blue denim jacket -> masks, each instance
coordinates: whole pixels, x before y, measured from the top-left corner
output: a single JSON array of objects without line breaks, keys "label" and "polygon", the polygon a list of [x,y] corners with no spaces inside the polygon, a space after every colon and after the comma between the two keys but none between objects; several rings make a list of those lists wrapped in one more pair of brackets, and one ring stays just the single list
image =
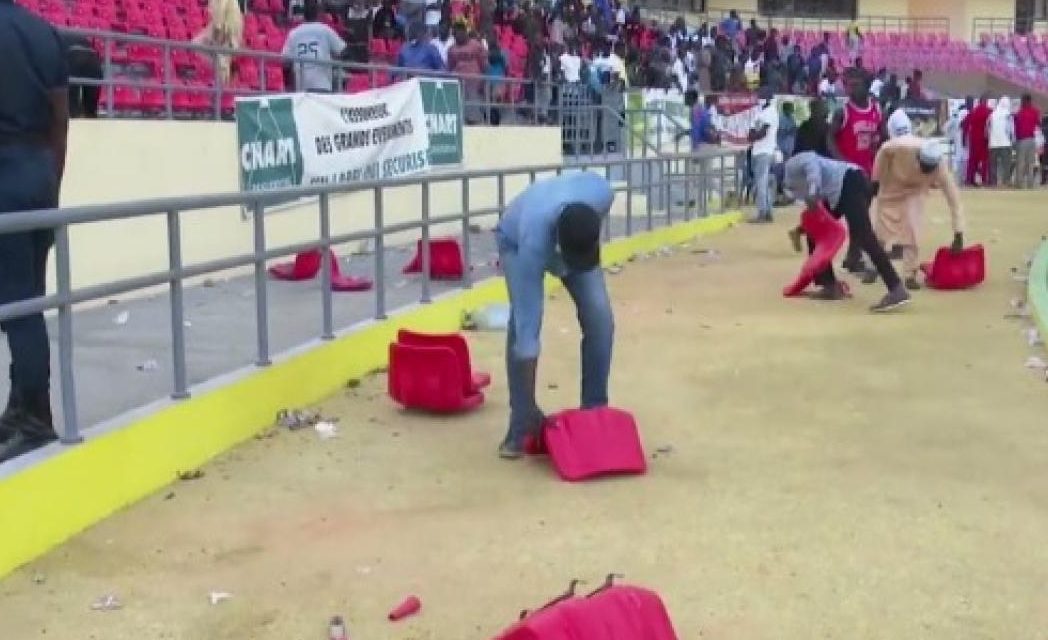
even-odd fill
[{"label": "blue denim jacket", "polygon": [[544,293],[543,282],[546,271],[561,278],[568,274],[557,249],[556,223],[561,211],[569,204],[582,203],[591,207],[604,217],[608,215],[614,199],[614,193],[610,183],[600,175],[587,172],[575,172],[535,182],[510,202],[496,229],[496,236],[512,304],[516,340],[512,350],[519,359],[535,358],[539,355]]}]

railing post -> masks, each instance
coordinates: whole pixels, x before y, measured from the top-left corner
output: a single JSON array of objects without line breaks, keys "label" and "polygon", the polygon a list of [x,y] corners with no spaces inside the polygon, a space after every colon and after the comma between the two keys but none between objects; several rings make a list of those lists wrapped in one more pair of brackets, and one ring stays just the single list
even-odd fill
[{"label": "railing post", "polygon": [[[609,210],[608,216],[606,218],[604,226],[604,241],[609,243],[612,238],[612,217]],[[611,184],[611,164],[605,164],[604,167],[605,179]],[[613,204],[614,202],[614,191],[613,193]]]},{"label": "railing post", "polygon": [[114,99],[114,91],[112,65],[112,47],[113,43],[111,37],[105,37],[103,46],[104,68],[103,76],[107,84],[105,85],[107,104],[107,117],[111,118],[115,118]]},{"label": "railing post", "polygon": [[337,259],[332,247],[329,243],[331,237],[330,228],[330,197],[328,193],[322,193],[319,197],[320,231],[321,240],[323,244],[321,251],[322,327],[321,340],[330,340],[334,339],[332,297],[333,293],[332,272],[332,265]]},{"label": "railing post", "polygon": [[504,214],[505,202],[505,174],[501,170],[497,175],[497,198],[498,218],[500,221]]},{"label": "railing post", "polygon": [[215,53],[214,56],[215,82],[213,99],[214,111],[214,120],[221,120],[221,112],[223,88],[223,83],[221,71],[219,67],[220,54]]},{"label": "railing post", "polygon": [[386,299],[385,256],[383,196],[381,187],[374,187],[374,213],[375,245],[375,274],[376,300],[375,318],[380,320],[386,318]]},{"label": "railing post", "polygon": [[632,216],[633,174],[636,162],[630,160],[625,162],[623,166],[625,170],[626,194],[626,218],[625,223],[626,233],[626,237],[631,237],[632,233]]},{"label": "railing post", "polygon": [[173,385],[172,399],[182,399],[189,397],[187,381],[185,343],[185,322],[182,269],[180,217],[176,210],[169,210],[167,214],[169,269],[172,275],[169,281],[170,310],[171,314]]},{"label": "railing post", "polygon": [[692,204],[691,203],[691,191],[692,189],[690,169],[692,165],[692,161],[690,158],[683,161],[684,171],[683,175],[684,193],[684,220],[689,222],[692,218],[691,211]]},{"label": "railing post", "polygon": [[59,363],[61,387],[61,399],[63,418],[63,431],[60,441],[65,444],[75,444],[82,441],[78,421],[73,354],[74,343],[73,334],[73,317],[72,306],[69,302],[71,291],[70,247],[68,231],[68,226],[64,225],[55,228],[57,293],[61,302],[58,307],[59,351]]},{"label": "railing post", "polygon": [[643,162],[643,178],[646,190],[646,202],[647,224],[647,230],[651,231],[653,227],[652,223],[653,191],[652,183],[654,179],[654,171],[650,160],[646,159]]},{"label": "railing post", "polygon": [[255,201],[252,206],[253,214],[254,274],[256,309],[257,353],[256,365],[262,367],[270,365],[267,290],[267,277],[265,255],[266,248],[264,218],[264,207],[260,201]]},{"label": "railing post", "polygon": [[163,86],[165,105],[165,114],[168,119],[173,119],[173,114],[172,97],[171,50],[170,43],[165,41],[163,48],[163,76],[164,88]]},{"label": "railing post", "polygon": [[428,180],[421,183],[421,210],[422,232],[421,255],[422,278],[421,297],[420,302],[428,304],[431,300],[430,289],[431,267],[430,222],[430,184]]},{"label": "railing post", "polygon": [[461,196],[463,217],[462,222],[463,248],[464,272],[463,287],[467,289],[472,288],[472,262],[470,213],[469,178],[462,178],[461,183]]},{"label": "railing post", "polygon": [[720,211],[723,214],[727,208],[726,203],[725,176],[726,178],[725,157],[722,153],[719,157],[719,179],[718,177],[719,187]]}]

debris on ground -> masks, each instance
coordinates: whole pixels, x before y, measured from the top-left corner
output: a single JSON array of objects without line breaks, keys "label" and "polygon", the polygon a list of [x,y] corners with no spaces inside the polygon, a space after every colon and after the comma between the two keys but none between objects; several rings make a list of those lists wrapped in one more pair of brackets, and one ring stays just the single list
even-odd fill
[{"label": "debris on ground", "polygon": [[343,617],[335,615],[329,620],[329,640],[349,640]]},{"label": "debris on ground", "polygon": [[355,248],[350,252],[354,255],[369,255],[374,253],[374,238],[366,238],[361,240]]},{"label": "debris on ground", "polygon": [[421,609],[421,602],[417,596],[412,595],[406,598],[388,614],[389,621],[398,621],[415,614]]},{"label": "debris on ground", "polygon": [[177,475],[178,479],[183,481],[187,481],[196,480],[204,477],[205,473],[202,469],[196,469],[191,471],[179,472]]},{"label": "debris on ground", "polygon": [[1042,358],[1038,356],[1031,356],[1027,358],[1024,364],[1025,368],[1048,370],[1048,363]]},{"label": "debris on ground", "polygon": [[212,606],[216,605],[225,600],[232,598],[232,594],[227,592],[215,591],[211,591],[209,595],[209,599]]},{"label": "debris on ground", "polygon": [[359,387],[361,383],[358,378],[348,379],[345,385],[346,389],[355,389]]},{"label": "debris on ground", "polygon": [[277,425],[292,430],[297,430],[313,426],[322,419],[319,411],[314,412],[298,410],[289,410],[285,409],[278,412],[276,418]]},{"label": "debris on ground", "polygon": [[623,267],[618,264],[614,264],[609,266],[604,269],[605,272],[611,275],[617,275],[623,271]]},{"label": "debris on ground", "polygon": [[38,585],[43,585],[46,581],[46,576],[41,573],[35,573],[32,578],[33,582]]},{"label": "debris on ground", "polygon": [[115,305],[119,304],[119,300],[117,299],[111,299],[107,300],[107,302],[108,305]]},{"label": "debris on ground", "polygon": [[671,256],[673,253],[673,249],[668,246],[661,246],[658,252],[660,256]]},{"label": "debris on ground", "polygon": [[123,605],[117,595],[113,594],[107,594],[100,597],[91,604],[91,609],[97,611],[110,611],[122,609]]},{"label": "debris on ground", "polygon": [[207,278],[203,281],[202,286],[206,288],[212,288],[216,286],[216,283],[214,279],[210,278]]},{"label": "debris on ground", "polygon": [[470,223],[468,226],[468,231],[473,234],[479,234],[483,232],[481,225],[474,223]]},{"label": "debris on ground", "polygon": [[1029,346],[1033,347],[1044,343],[1043,342],[1037,329],[1032,327],[1026,329],[1025,333],[1027,342]]},{"label": "debris on ground", "polygon": [[552,382],[547,384],[547,388],[550,390],[554,390],[559,389],[559,385],[556,383],[552,383]]},{"label": "debris on ground", "polygon": [[186,328],[188,328],[192,327],[192,322],[188,320],[184,320],[183,322],[183,326]]},{"label": "debris on ground", "polygon": [[356,572],[360,575],[369,575],[372,571],[372,567],[364,565],[356,568]]},{"label": "debris on ground", "polygon": [[273,438],[278,432],[277,428],[269,428],[255,435],[255,440],[261,440]]},{"label": "debris on ground", "polygon": [[665,446],[658,447],[652,455],[653,460],[660,456],[667,457],[674,453],[674,447],[671,445],[663,445]]},{"label": "debris on ground", "polygon": [[130,316],[130,312],[125,310],[119,313],[114,319],[114,323],[118,325],[125,325],[128,323]]},{"label": "debris on ground", "polygon": [[408,282],[405,278],[394,283],[393,287],[399,289],[405,287],[408,283]]},{"label": "debris on ground", "polygon": [[136,366],[137,370],[144,372],[148,372],[158,370],[159,366],[158,362],[154,359],[148,359],[141,363]]},{"label": "debris on ground", "polygon": [[336,425],[331,422],[325,421],[320,421],[313,426],[320,439],[325,440],[337,437],[338,433]]},{"label": "debris on ground", "polygon": [[503,331],[507,329],[510,315],[510,307],[508,303],[497,303],[487,305],[480,309],[463,313],[460,326],[465,330],[490,331]]},{"label": "debris on ground", "polygon": [[169,492],[164,496],[164,500],[166,501],[174,499],[176,495],[175,492]]}]

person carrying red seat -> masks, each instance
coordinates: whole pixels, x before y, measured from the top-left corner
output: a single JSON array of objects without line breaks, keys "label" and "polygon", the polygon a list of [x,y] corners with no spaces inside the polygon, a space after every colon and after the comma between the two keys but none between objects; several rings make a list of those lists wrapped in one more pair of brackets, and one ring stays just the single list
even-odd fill
[{"label": "person carrying red seat", "polygon": [[[937,141],[922,139],[910,133],[892,139],[884,144],[878,152],[874,165],[872,178],[876,201],[874,229],[878,239],[884,246],[901,246],[906,289],[914,290],[921,289],[917,277],[919,266],[918,236],[923,219],[924,202],[930,189],[936,188],[942,191],[949,208],[954,235],[951,249],[956,252],[963,249],[964,217],[958,189],[954,178],[942,158],[941,144]],[[868,284],[876,281],[878,272],[870,270],[863,276],[863,282]]]},{"label": "person carrying red seat", "polygon": [[[816,209],[823,200],[833,216],[845,219],[852,242],[869,256],[875,268],[885,283],[888,293],[870,310],[876,312],[887,311],[907,304],[911,299],[872,228],[869,213],[872,187],[864,172],[857,166],[850,163],[824,158],[811,150],[796,155],[786,163],[784,173],[784,189],[795,198],[804,200],[809,209]],[[836,279],[831,263],[814,281],[823,288],[816,297],[827,300],[839,300],[846,297],[846,288]],[[809,238],[809,253],[814,252],[814,245]]]}]

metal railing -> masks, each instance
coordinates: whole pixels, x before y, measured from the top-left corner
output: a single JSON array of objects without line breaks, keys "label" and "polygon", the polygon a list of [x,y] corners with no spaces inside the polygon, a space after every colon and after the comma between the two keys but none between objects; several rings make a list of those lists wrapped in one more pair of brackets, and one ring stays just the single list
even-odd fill
[{"label": "metal railing", "polygon": [[[61,441],[69,445],[81,441],[74,373],[74,307],[81,304],[160,286],[168,288],[172,382],[171,397],[177,401],[191,395],[186,358],[184,280],[248,266],[253,269],[256,336],[255,367],[265,367],[271,364],[267,261],[306,251],[370,239],[374,244],[375,302],[372,317],[387,318],[387,235],[419,230],[423,247],[420,303],[431,301],[429,244],[433,225],[461,223],[464,264],[470,264],[470,225],[479,218],[501,215],[512,194],[505,189],[508,176],[531,183],[541,176],[583,169],[601,172],[614,183],[616,192],[625,194],[625,216],[609,217],[603,233],[607,241],[619,232],[628,237],[636,231],[654,229],[658,220],[667,225],[705,215],[715,192],[722,212],[732,189],[739,191],[737,151],[712,150],[699,155],[654,155],[648,158],[595,160],[567,165],[526,166],[508,169],[450,172],[396,180],[297,188],[268,192],[238,193],[146,200],[126,203],[9,213],[0,216],[0,235],[46,228],[55,231],[57,293],[0,306],[0,321],[57,309],[57,335],[62,417]],[[167,269],[77,288],[72,286],[70,226],[153,216],[161,216],[166,220]],[[246,207],[252,214],[253,250],[191,265],[185,264],[182,248],[183,214],[232,206]],[[320,231],[314,240],[271,248],[266,239],[266,209],[274,202],[315,197]],[[332,197],[340,194],[373,192],[374,206],[372,226],[369,230],[332,234]],[[385,190],[417,185],[421,194],[419,219],[393,225],[385,221],[383,201]],[[321,274],[321,339],[332,339],[335,334],[332,306],[332,275],[330,262],[324,259]],[[437,184],[458,185],[463,209],[448,215],[432,215],[429,192]],[[494,178],[498,187],[495,207],[470,207],[471,182]],[[466,268],[462,287],[472,287],[470,271]],[[646,195],[642,211],[634,201],[638,194]]]},{"label": "metal railing", "polygon": [[[418,77],[456,79],[462,84],[464,107],[474,110],[508,109],[521,112],[525,122],[539,123],[544,106],[537,103],[540,96],[554,95],[556,84],[527,79],[413,69],[384,64],[342,61],[304,60],[272,52],[247,49],[232,49],[156,38],[148,36],[90,29],[66,28],[64,32],[96,40],[101,46],[102,79],[75,77],[70,80],[75,85],[100,87],[108,117],[117,117],[117,88],[162,91],[163,104],[153,105],[142,111],[171,118],[180,112],[174,97],[179,94],[206,95],[209,103],[205,114],[198,110],[195,114],[217,119],[231,116],[235,97],[277,92],[267,76],[267,68],[283,69],[286,63],[299,70],[305,66],[330,68],[335,92],[375,88],[405,77]],[[148,60],[139,61],[147,65],[158,64],[159,79],[126,77],[117,74],[116,52],[121,46],[148,52]],[[234,67],[250,59],[258,74],[258,88],[223,84],[219,70],[222,58],[230,58]],[[179,77],[178,66],[187,56],[201,56],[209,61],[213,74],[199,84],[189,85]],[[346,87],[350,78],[366,76],[368,84]],[[293,91],[294,87],[282,87],[282,91]],[[130,60],[124,65],[133,66],[137,61]]]},{"label": "metal railing", "polygon": [[1019,33],[1023,35],[1033,33],[1039,35],[1048,34],[1048,19],[1040,19],[1016,20],[1012,18],[977,17],[972,19],[972,42],[978,43],[980,38],[983,33],[990,35]]},{"label": "metal railing", "polygon": [[[801,29],[819,32],[843,32],[849,28],[853,22],[857,23],[862,32],[891,32],[930,33],[949,32],[950,20],[946,17],[917,17],[870,15],[861,15],[855,20],[844,18],[830,18],[813,15],[784,14],[780,15],[768,15],[750,11],[737,11],[745,29],[751,19],[756,19],[761,28]],[[663,7],[644,7],[644,13],[650,18],[669,25],[679,17],[684,17],[689,26],[695,27],[704,22],[718,24],[729,15],[730,9],[711,8],[705,13],[697,13]]]}]

